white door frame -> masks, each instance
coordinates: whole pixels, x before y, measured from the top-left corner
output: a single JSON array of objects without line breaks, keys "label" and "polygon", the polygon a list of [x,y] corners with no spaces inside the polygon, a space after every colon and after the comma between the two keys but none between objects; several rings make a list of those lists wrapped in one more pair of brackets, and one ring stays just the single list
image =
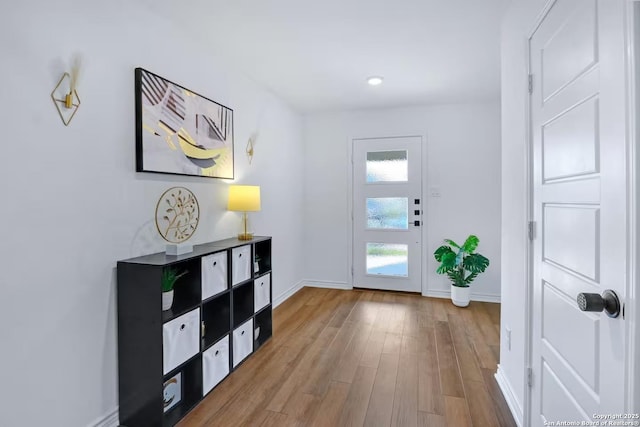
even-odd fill
[{"label": "white door frame", "polygon": [[640,252],[640,173],[638,169],[640,165],[640,124],[637,119],[637,115],[640,111],[638,104],[640,100],[640,78],[637,74],[640,70],[640,0],[628,0],[626,7],[627,79],[627,109],[629,152],[628,164],[629,172],[629,203],[632,210],[629,216],[629,237],[628,248],[630,260],[629,285],[627,291],[628,298],[626,315],[628,322],[628,359],[627,364],[628,376],[632,379],[627,386],[627,407],[632,413],[640,413],[640,361],[638,357],[640,353],[640,267],[637,263]]},{"label": "white door frame", "polygon": [[354,256],[354,226],[353,203],[353,180],[354,160],[353,156],[354,140],[367,139],[401,138],[406,137],[420,137],[422,141],[421,159],[422,179],[422,192],[420,195],[422,202],[422,222],[421,226],[422,250],[422,257],[421,292],[424,297],[428,289],[427,278],[427,263],[426,258],[428,255],[427,239],[428,231],[428,219],[430,205],[425,197],[426,192],[425,190],[428,186],[428,171],[426,170],[428,145],[427,143],[426,132],[417,131],[419,132],[402,132],[386,133],[349,136],[347,145],[348,171],[347,177],[348,187],[347,195],[348,217],[347,236],[348,234],[348,270],[347,274],[348,280],[348,289],[353,289],[354,278],[353,276],[354,266],[353,262]]},{"label": "white door frame", "polygon": [[[626,80],[627,90],[627,148],[629,173],[627,177],[628,190],[627,199],[631,211],[629,216],[627,245],[629,258],[628,267],[628,280],[626,286],[626,297],[623,303],[626,328],[625,370],[627,379],[625,408],[628,413],[640,413],[640,385],[640,362],[637,357],[640,353],[640,340],[636,335],[640,332],[639,317],[640,307],[640,269],[635,261],[640,254],[640,241],[638,225],[640,212],[640,197],[637,193],[640,188],[640,174],[637,169],[640,164],[638,143],[640,143],[640,131],[635,115],[638,109],[637,103],[640,99],[640,76],[636,76],[636,67],[634,63],[635,50],[640,49],[635,40],[636,36],[640,42],[640,17],[635,17],[634,8],[640,9],[640,0],[625,0],[627,70]],[[522,230],[528,243],[525,250],[526,262],[525,272],[527,280],[525,298],[525,362],[523,376],[525,386],[523,422],[526,427],[530,424],[532,399],[531,389],[528,385],[528,370],[532,365],[533,329],[533,243],[528,236],[528,222],[533,220],[533,144],[531,116],[531,95],[525,85],[522,89],[527,93],[526,118],[527,128],[525,145],[526,149],[524,171],[527,184],[526,196],[526,210],[527,224],[523,224]],[[536,31],[557,0],[548,0],[528,34],[526,40],[527,80],[532,71],[530,48],[530,41]]]}]

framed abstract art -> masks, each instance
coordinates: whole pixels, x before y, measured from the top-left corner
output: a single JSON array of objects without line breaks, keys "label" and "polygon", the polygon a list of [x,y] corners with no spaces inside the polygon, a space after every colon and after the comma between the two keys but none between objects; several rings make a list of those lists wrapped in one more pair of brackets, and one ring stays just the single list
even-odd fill
[{"label": "framed abstract art", "polygon": [[141,68],[136,68],[135,73],[136,117],[136,171],[230,179],[234,179],[234,159],[233,110],[155,74]]}]

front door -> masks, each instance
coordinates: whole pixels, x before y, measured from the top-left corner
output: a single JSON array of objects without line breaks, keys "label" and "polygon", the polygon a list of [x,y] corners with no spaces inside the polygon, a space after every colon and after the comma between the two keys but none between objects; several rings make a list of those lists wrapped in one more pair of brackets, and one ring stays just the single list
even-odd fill
[{"label": "front door", "polygon": [[421,137],[396,137],[392,138],[353,139],[353,286],[357,287],[414,292],[421,292],[422,261],[421,235],[423,203],[422,202]]},{"label": "front door", "polygon": [[627,167],[626,158],[624,0],[556,0],[530,40],[530,60],[533,86],[531,96],[533,211],[536,231],[533,243],[532,334],[531,427],[559,421],[589,424],[600,415],[623,414],[625,407],[625,322],[622,315],[611,319],[606,313],[581,311],[576,301],[579,293],[600,294],[610,288],[624,301],[627,279]]}]

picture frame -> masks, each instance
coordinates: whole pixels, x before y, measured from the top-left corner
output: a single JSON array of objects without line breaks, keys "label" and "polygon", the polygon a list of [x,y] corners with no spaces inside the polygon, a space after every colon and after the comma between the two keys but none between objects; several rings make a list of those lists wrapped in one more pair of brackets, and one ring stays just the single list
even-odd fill
[{"label": "picture frame", "polygon": [[178,373],[163,383],[163,398],[164,412],[166,413],[180,403],[182,399],[182,373],[178,371]]},{"label": "picture frame", "polygon": [[234,179],[234,147],[233,110],[193,91],[142,68],[135,68],[136,152],[136,171],[180,175],[228,179]]}]

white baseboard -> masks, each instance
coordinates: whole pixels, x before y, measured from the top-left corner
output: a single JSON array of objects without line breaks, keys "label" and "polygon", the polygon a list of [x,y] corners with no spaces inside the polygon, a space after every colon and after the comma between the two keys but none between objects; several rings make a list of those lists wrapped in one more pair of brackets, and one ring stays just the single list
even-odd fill
[{"label": "white baseboard", "polygon": [[353,289],[348,283],[344,282],[323,281],[313,280],[303,280],[303,286],[309,287],[320,288],[336,289],[345,290],[349,290]]},{"label": "white baseboard", "polygon": [[496,374],[494,376],[509,408],[518,427],[523,427],[523,411],[521,406],[503,371],[499,365],[498,365]]},{"label": "white baseboard", "polygon": [[89,425],[89,427],[119,427],[118,407],[111,412],[105,416],[100,418]]},{"label": "white baseboard", "polygon": [[[322,288],[346,290],[354,289],[348,283],[344,282],[324,281],[318,280],[302,280],[303,286],[309,287]],[[500,303],[501,299],[499,295],[492,294],[472,293],[471,294],[471,301]],[[451,295],[450,291],[446,290],[428,290],[422,294],[423,296],[430,297],[450,299]]]},{"label": "white baseboard", "polygon": [[300,281],[278,296],[274,298],[272,306],[273,310],[274,309],[285,301],[297,292],[304,287],[304,281]]},{"label": "white baseboard", "polygon": [[[500,303],[501,301],[500,295],[476,293],[472,292],[470,296],[470,300],[473,301],[485,302]],[[448,290],[428,290],[421,295],[428,297],[443,298],[450,299],[452,293]]]}]

